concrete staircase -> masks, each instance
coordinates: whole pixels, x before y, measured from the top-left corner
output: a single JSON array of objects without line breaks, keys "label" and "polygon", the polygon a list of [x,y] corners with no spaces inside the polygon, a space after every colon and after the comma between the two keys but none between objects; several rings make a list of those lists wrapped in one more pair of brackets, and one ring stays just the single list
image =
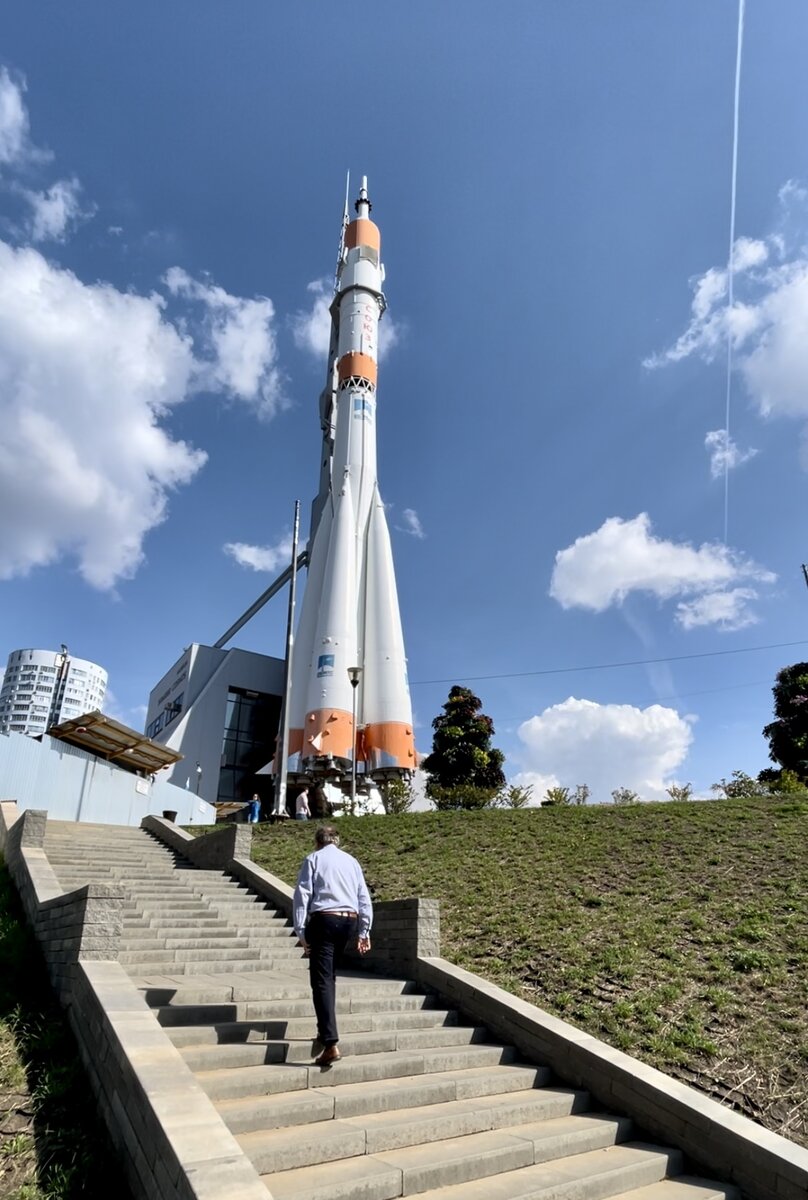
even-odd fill
[{"label": "concrete staircase", "polygon": [[127,893],[120,960],[276,1200],[380,1200],[414,1194],[432,1200],[737,1200],[737,1189],[685,1175],[681,1152],[648,1143],[629,1119],[596,1110],[586,1092],[565,1087],[546,1068],[520,1061],[516,1051],[409,981],[346,972],[338,985],[342,1060],[326,1071],[313,1065],[315,1028],[305,962],[286,918],[221,872],[197,869],[141,830],[48,822],[45,853],[65,889],[90,881],[120,883]]}]

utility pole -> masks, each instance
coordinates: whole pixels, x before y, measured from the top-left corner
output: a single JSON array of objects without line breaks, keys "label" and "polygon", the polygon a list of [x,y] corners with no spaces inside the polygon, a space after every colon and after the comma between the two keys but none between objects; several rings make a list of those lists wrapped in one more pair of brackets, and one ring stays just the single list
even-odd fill
[{"label": "utility pole", "polygon": [[275,795],[272,815],[281,816],[286,810],[288,759],[289,719],[292,676],[292,664],[294,644],[294,617],[295,613],[300,507],[300,500],[295,500],[289,598],[287,621],[284,685],[279,736],[279,747],[275,754],[278,768],[275,778]]}]

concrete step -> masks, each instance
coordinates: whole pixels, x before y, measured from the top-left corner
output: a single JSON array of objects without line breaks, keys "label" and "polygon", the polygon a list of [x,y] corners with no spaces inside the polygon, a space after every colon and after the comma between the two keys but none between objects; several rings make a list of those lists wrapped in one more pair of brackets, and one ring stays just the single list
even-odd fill
[{"label": "concrete step", "polygon": [[[410,1191],[422,1191],[427,1187],[439,1187],[518,1167],[612,1146],[628,1136],[632,1122],[599,1114],[558,1116],[515,1127],[490,1126],[487,1114],[461,1105],[440,1105],[373,1116],[308,1124],[289,1129],[265,1130],[239,1134],[237,1140],[261,1175],[363,1155],[385,1155],[406,1150],[400,1161]],[[508,1164],[502,1167],[503,1156]]]},{"label": "concrete step", "polygon": [[681,1175],[674,1179],[667,1179],[612,1196],[610,1200],[742,1200],[742,1195],[739,1189],[729,1184],[723,1184],[693,1176]]},{"label": "concrete step", "polygon": [[198,919],[209,919],[221,921],[221,917],[197,902],[193,904],[181,902],[176,905],[169,903],[158,906],[147,902],[139,903],[124,901],[122,908],[123,918],[132,917],[140,919],[145,918],[156,923],[174,924],[179,920],[184,921],[188,920],[195,925]]},{"label": "concrete step", "polygon": [[[163,1026],[204,1026],[223,1022],[264,1021],[287,1022],[294,1019],[311,1019],[313,1011],[309,987],[300,987],[300,998],[289,998],[254,1002],[195,1004],[177,1003],[156,1008],[158,1019]],[[381,995],[371,999],[348,991],[342,984],[337,996],[336,1010],[344,1022],[346,1015],[354,1013],[359,1016],[367,1014],[380,1023],[388,1016],[395,1019],[399,1015],[410,1015],[414,1018],[428,1020],[432,1013],[447,1011],[438,1008],[438,998],[431,995]]]},{"label": "concrete step", "polygon": [[464,1138],[447,1145],[439,1143],[269,1174],[262,1177],[275,1200],[389,1200],[393,1197],[420,1193],[422,1200],[602,1200],[622,1190],[655,1182],[679,1167],[680,1155],[643,1143],[618,1145],[567,1156],[548,1163],[532,1164],[521,1162],[529,1152],[529,1143],[502,1133],[492,1132],[471,1137],[463,1150],[458,1145]]},{"label": "concrete step", "polygon": [[[183,1009],[202,1004],[245,1003],[244,1015],[248,1018],[254,1016],[271,1016],[277,1014],[277,1005],[285,1001],[308,1001],[307,1012],[311,1011],[311,993],[307,978],[301,977],[300,982],[286,978],[262,979],[259,995],[251,981],[243,987],[240,980],[234,984],[231,980],[223,979],[214,986],[206,982],[184,981],[180,988],[168,988],[156,986],[143,986],[144,996],[150,1006]],[[348,1011],[339,1005],[378,998],[379,1003],[405,996],[423,997],[423,992],[411,981],[366,977],[361,980],[345,975],[338,979],[337,996],[338,1011]],[[266,969],[266,964],[261,962],[262,971]]]},{"label": "concrete step", "polygon": [[229,923],[229,927],[237,929],[240,935],[258,937],[265,939],[296,939],[293,928],[289,925],[279,923],[273,924],[266,922],[252,924],[243,922],[238,916]]},{"label": "concrete step", "polygon": [[134,952],[145,957],[151,957],[151,951],[157,951],[193,950],[202,951],[214,950],[230,954],[232,950],[251,949],[249,939],[233,937],[226,938],[193,936],[189,934],[184,937],[174,938],[153,938],[147,939],[124,936],[120,944],[120,950],[127,953]]},{"label": "concrete step", "polygon": [[210,894],[248,896],[252,898],[257,898],[257,894],[239,881],[230,877],[222,876],[216,879],[201,877],[196,872],[182,872],[176,871],[175,874],[177,878],[189,886],[199,889],[203,889]]},{"label": "concrete step", "polygon": [[213,961],[206,959],[202,961],[173,959],[170,961],[150,959],[144,962],[122,963],[129,975],[137,979],[167,976],[215,975],[220,974],[238,976],[267,971],[268,966],[288,974],[300,974],[297,964],[293,961],[288,966],[282,965],[277,967],[258,957],[237,960],[235,955],[230,958]]},{"label": "concrete step", "polygon": [[217,948],[187,949],[179,948],[160,950],[148,948],[122,951],[119,955],[119,961],[124,964],[147,962],[205,963],[209,964],[217,962],[238,963],[259,958],[259,952],[246,944],[243,948]]},{"label": "concrete step", "polygon": [[[251,1038],[251,1026],[245,1022],[232,1025],[232,1037],[216,1037],[217,1030],[197,1030],[206,1040],[197,1043],[184,1033],[175,1035],[177,1044],[191,1069],[212,1069],[218,1066],[256,1065],[262,1062],[287,1062],[308,1061],[313,1057],[311,1033],[298,1038],[289,1035],[276,1038],[260,1036],[256,1031]],[[488,1030],[484,1028],[447,1026],[413,1031],[391,1029],[387,1027],[343,1033],[340,1044],[343,1055],[370,1055],[399,1051],[444,1049],[489,1044]]]},{"label": "concrete step", "polygon": [[169,879],[164,882],[140,882],[125,878],[112,882],[118,882],[128,890],[135,899],[164,899],[168,902],[174,902],[182,900],[199,903],[202,897],[186,886]]},{"label": "concrete step", "polygon": [[240,908],[240,918],[248,923],[256,923],[273,922],[286,925],[291,927],[291,920],[283,913],[258,898],[249,906]]},{"label": "concrete step", "polygon": [[[193,1067],[200,1083],[212,1098],[221,1099],[273,1093],[309,1086],[319,1088],[473,1068],[491,1068],[514,1062],[516,1054],[512,1046],[482,1045],[437,1050],[373,1052],[346,1056],[326,1071],[314,1065],[305,1066],[306,1059],[287,1060],[283,1067],[267,1059],[265,1046],[263,1064],[245,1065],[255,1047],[234,1047],[196,1048],[192,1053]],[[307,1072],[306,1082],[290,1083],[282,1073],[296,1069]],[[222,1051],[229,1052],[234,1056],[227,1066],[222,1065],[226,1058]],[[181,1052],[188,1062],[192,1052],[187,1049]]]},{"label": "concrete step", "polygon": [[175,927],[170,925],[164,926],[154,926],[145,921],[141,924],[123,923],[123,934],[125,938],[140,939],[144,940],[155,939],[199,937],[227,940],[247,935],[239,935],[238,931],[221,923],[214,923],[204,924],[196,923]]},{"label": "concrete step", "polygon": [[[274,1040],[289,1040],[314,1041],[317,1032],[315,1017],[310,1012],[306,1016],[283,1018],[276,1020],[254,1020],[222,1021],[210,1024],[175,1026],[171,1027],[169,1035],[176,1046],[231,1043],[250,1043]],[[439,1028],[457,1024],[458,1014],[452,1011],[426,1010],[422,1012],[377,1015],[372,1013],[358,1014],[345,1013],[340,1016],[339,1025],[342,1034],[360,1033],[417,1028]]]},{"label": "concrete step", "polygon": [[130,922],[134,925],[136,921],[139,927],[146,927],[161,933],[170,930],[173,935],[189,928],[202,930],[215,929],[227,929],[235,932],[237,928],[208,912],[204,917],[186,917],[182,915],[175,917],[143,917],[125,918],[124,923],[126,929]]},{"label": "concrete step", "polygon": [[456,1079],[447,1076],[426,1076],[351,1085],[329,1089],[300,1091],[219,1101],[216,1107],[233,1133],[275,1129],[333,1119],[367,1118],[365,1127],[380,1130],[390,1124],[417,1125],[423,1115],[439,1122],[451,1112],[476,1115],[472,1123],[476,1132],[532,1119],[541,1120],[587,1110],[589,1106],[588,1092],[534,1086],[534,1076],[528,1072],[520,1090],[463,1100],[456,1099]]},{"label": "concrete step", "polygon": [[514,1064],[471,1068],[343,1084],[337,1088],[326,1089],[334,1093],[335,1117],[343,1118],[365,1113],[383,1112],[420,1103],[431,1104],[478,1099],[482,1097],[531,1094],[531,1089],[548,1086],[552,1074],[547,1068]]}]

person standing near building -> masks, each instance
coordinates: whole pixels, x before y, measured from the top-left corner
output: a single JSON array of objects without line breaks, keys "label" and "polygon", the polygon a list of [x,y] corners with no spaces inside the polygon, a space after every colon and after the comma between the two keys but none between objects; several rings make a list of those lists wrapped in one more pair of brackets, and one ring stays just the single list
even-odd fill
[{"label": "person standing near building", "polygon": [[311,814],[308,799],[308,788],[306,786],[297,796],[295,804],[295,820],[308,820]]},{"label": "person standing near building", "polygon": [[323,1049],[315,1061],[320,1067],[329,1067],[341,1057],[336,1016],[336,966],[348,943],[356,936],[358,953],[365,955],[371,948],[370,931],[373,915],[371,900],[361,867],[355,858],[339,849],[339,837],[334,826],[326,825],[316,829],[314,851],[306,857],[301,866],[293,899],[293,921],[296,934],[309,956],[310,982],[317,1023],[317,1042]]},{"label": "person standing near building", "polygon": [[261,800],[259,795],[255,793],[250,801],[248,819],[249,823],[258,823],[260,818],[261,804]]}]

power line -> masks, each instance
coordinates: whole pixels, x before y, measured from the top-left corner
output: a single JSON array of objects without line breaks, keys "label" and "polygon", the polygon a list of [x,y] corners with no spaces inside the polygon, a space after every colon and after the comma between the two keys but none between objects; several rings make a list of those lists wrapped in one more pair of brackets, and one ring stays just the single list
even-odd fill
[{"label": "power line", "polygon": [[[658,696],[654,697],[653,703],[670,702],[692,697],[754,687],[759,687],[770,684],[771,680],[767,679],[740,684],[728,685],[716,688],[698,690],[694,691],[680,692],[676,694]],[[497,724],[500,729],[505,722],[521,722],[525,720],[524,714],[516,715],[497,716]]]},{"label": "power line", "polygon": [[459,675],[454,677],[415,681],[411,681],[411,686],[422,686],[455,683],[459,680],[467,682],[474,682],[503,679],[532,677],[601,670],[684,661],[794,647],[808,644],[808,638],[796,641],[767,644],[756,646],[647,659],[637,660],[627,660],[609,663],[582,665],[518,672],[507,672],[479,676]]}]

